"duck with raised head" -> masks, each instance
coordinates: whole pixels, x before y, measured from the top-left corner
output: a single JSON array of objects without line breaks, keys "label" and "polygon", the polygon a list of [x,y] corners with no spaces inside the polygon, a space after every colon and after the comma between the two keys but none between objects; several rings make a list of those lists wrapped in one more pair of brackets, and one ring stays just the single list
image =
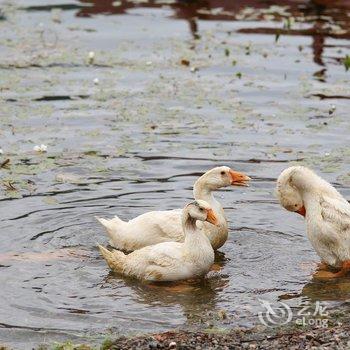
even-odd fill
[{"label": "duck with raised head", "polygon": [[209,204],[201,200],[196,200],[185,207],[182,212],[182,227],[185,237],[184,242],[165,242],[145,247],[134,251],[127,255],[120,251],[116,250],[111,252],[100,245],[98,246],[107,263],[112,270],[125,276],[132,277],[147,281],[173,281],[196,278],[204,276],[210,269],[214,262],[214,251],[207,236],[196,226],[196,221],[208,222],[214,225],[218,224],[217,218]]},{"label": "duck with raised head", "polygon": [[[101,224],[105,227],[110,238],[110,244],[117,249],[127,251],[131,251],[142,248],[146,246],[168,241],[182,242],[184,239],[184,235],[181,222],[182,209],[173,209],[175,210],[157,211],[153,211],[145,213],[127,222],[122,220],[116,216],[114,219],[108,220],[101,218],[97,218]],[[194,199],[206,201],[214,211],[219,224],[215,226],[207,222],[199,222],[199,226],[208,237],[214,250],[219,249],[226,242],[228,235],[228,225],[223,208],[219,202],[214,197],[213,192],[221,188],[232,185],[237,186],[248,186],[249,177],[242,173],[233,170],[226,166],[222,166],[213,168],[205,173],[195,182],[193,190]]]},{"label": "duck with raised head", "polygon": [[318,276],[323,277],[340,277],[346,275],[350,270],[350,204],[332,185],[320,177],[307,167],[301,166],[293,166],[284,170],[277,179],[276,193],[280,203],[287,210],[298,213],[305,217],[307,226],[307,235],[313,247],[322,260],[323,267],[329,267],[336,268],[340,271],[334,273],[326,271]]}]

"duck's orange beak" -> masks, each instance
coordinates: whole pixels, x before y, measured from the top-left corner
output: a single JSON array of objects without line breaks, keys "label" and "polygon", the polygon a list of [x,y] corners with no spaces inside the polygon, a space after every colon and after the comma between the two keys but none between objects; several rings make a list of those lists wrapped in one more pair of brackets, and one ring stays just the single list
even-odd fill
[{"label": "duck's orange beak", "polygon": [[243,186],[247,187],[249,186],[247,182],[251,180],[248,176],[242,173],[234,171],[231,169],[229,172],[229,173],[231,177],[231,184],[235,186]]},{"label": "duck's orange beak", "polygon": [[207,212],[207,217],[206,221],[207,221],[213,224],[213,225],[217,225],[218,223],[217,217],[216,216],[213,210],[212,209],[208,209]]},{"label": "duck's orange beak", "polygon": [[304,218],[306,215],[306,210],[305,206],[303,206],[297,211],[295,212],[303,216]]}]

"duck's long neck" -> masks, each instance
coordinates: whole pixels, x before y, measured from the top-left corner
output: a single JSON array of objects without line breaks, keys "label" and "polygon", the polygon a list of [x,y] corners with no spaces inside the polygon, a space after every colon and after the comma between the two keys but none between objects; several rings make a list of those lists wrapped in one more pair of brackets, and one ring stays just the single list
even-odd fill
[{"label": "duck's long neck", "polygon": [[207,184],[204,176],[201,176],[195,183],[193,189],[193,194],[195,199],[203,200],[210,204],[212,207],[214,203],[216,204],[217,202],[214,197],[212,191]]},{"label": "duck's long neck", "polygon": [[185,236],[184,244],[186,248],[191,255],[196,255],[198,252],[202,254],[203,249],[209,245],[211,247],[209,240],[206,236],[201,230],[197,228],[196,223],[196,219],[192,218],[186,210],[185,210],[183,214],[182,221],[182,225]]},{"label": "duck's long neck", "polygon": [[305,210],[305,215],[304,215],[307,222],[315,220],[318,221],[322,222],[323,218],[322,217],[322,208],[320,204],[322,200],[320,195],[317,193],[310,192],[306,192],[306,193],[301,194]]},{"label": "duck's long neck", "polygon": [[303,189],[299,192],[302,198],[304,205],[306,209],[306,213],[311,212],[315,214],[320,211],[320,201],[322,201],[322,197],[326,197],[335,198],[339,200],[346,201],[336,189],[329,183],[322,179],[316,175],[304,181],[308,181]]},{"label": "duck's long neck", "polygon": [[227,228],[227,222],[224,211],[220,202],[216,200],[213,194],[214,190],[209,187],[206,180],[205,175],[202,175],[195,183],[193,189],[193,194],[195,199],[203,200],[207,202],[212,208],[217,216],[218,222],[218,228]]}]

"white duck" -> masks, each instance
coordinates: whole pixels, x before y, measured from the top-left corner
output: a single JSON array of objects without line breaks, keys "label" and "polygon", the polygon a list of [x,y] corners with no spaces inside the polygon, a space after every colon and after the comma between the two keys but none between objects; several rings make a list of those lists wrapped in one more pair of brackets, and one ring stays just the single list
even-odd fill
[{"label": "white duck", "polygon": [[340,268],[339,272],[335,273],[328,273],[327,277],[335,277],[344,276],[350,269],[350,205],[344,197],[330,184],[321,178],[308,168],[301,166],[294,166],[284,170],[278,178],[276,192],[281,205],[287,210],[299,213],[305,217],[307,225],[307,235],[313,247],[321,258],[323,263],[331,267]]},{"label": "white duck", "polygon": [[[145,213],[127,222],[121,220],[117,216],[111,220],[97,218],[106,229],[110,238],[110,244],[118,249],[126,251],[132,251],[150,245],[168,241],[173,241],[182,242],[184,239],[184,235],[181,222],[182,209],[174,209],[176,210],[158,211],[153,211]],[[207,202],[215,212],[219,224],[216,226],[206,222],[200,222],[199,225],[208,237],[214,250],[218,249],[226,242],[228,235],[228,226],[224,211],[220,203],[214,197],[212,192],[229,185],[246,186],[250,178],[244,174],[234,171],[226,166],[222,166],[211,169],[201,176],[194,184],[193,192],[195,200],[203,200]]]},{"label": "white duck", "polygon": [[174,242],[165,242],[145,247],[135,251],[127,255],[120,251],[116,250],[112,252],[99,245],[100,251],[109,266],[112,270],[125,276],[133,277],[147,281],[174,281],[204,276],[210,269],[214,261],[214,251],[207,237],[196,225],[196,220],[207,221],[213,224],[217,224],[217,219],[213,211],[205,201],[198,200],[189,204],[183,209],[182,216],[182,226],[185,237],[184,243]]}]

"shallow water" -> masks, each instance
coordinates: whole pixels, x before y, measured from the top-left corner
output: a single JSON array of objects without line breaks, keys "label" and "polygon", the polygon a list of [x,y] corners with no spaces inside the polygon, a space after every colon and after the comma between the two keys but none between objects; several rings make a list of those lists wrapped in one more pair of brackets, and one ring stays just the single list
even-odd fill
[{"label": "shallow water", "polygon": [[[318,6],[314,3],[283,1],[283,7],[274,7],[258,1],[212,1],[186,2],[66,1],[22,0],[1,3],[0,38],[0,146],[3,150],[0,163],[10,158],[9,166],[1,168],[0,227],[0,340],[19,349],[54,340],[98,341],[106,335],[150,332],[178,327],[226,327],[258,324],[257,312],[262,309],[259,299],[274,302],[282,299],[295,309],[323,300],[330,309],[343,308],[350,295],[350,278],[334,281],[313,281],[312,275],[318,260],[306,237],[303,219],[281,209],[273,196],[274,181],[280,172],[292,163],[310,165],[350,199],[350,150],[348,111],[350,92],[350,72],[346,72],[342,60],[350,50],[349,6],[347,1],[339,2],[338,7]],[[93,216],[111,217],[115,214],[126,220],[149,210],[180,208],[192,198],[191,187],[200,174],[216,165],[228,165],[253,177],[251,187],[227,189],[216,193],[226,210],[230,226],[230,238],[217,256],[221,271],[211,272],[203,282],[156,285],[146,285],[112,275],[96,249],[96,242],[107,244],[107,237]],[[33,146],[42,143],[48,145],[48,152],[41,155],[34,152]],[[89,65],[87,57],[89,51],[95,51],[95,61]],[[297,19],[289,29],[288,20],[291,14]]]}]

